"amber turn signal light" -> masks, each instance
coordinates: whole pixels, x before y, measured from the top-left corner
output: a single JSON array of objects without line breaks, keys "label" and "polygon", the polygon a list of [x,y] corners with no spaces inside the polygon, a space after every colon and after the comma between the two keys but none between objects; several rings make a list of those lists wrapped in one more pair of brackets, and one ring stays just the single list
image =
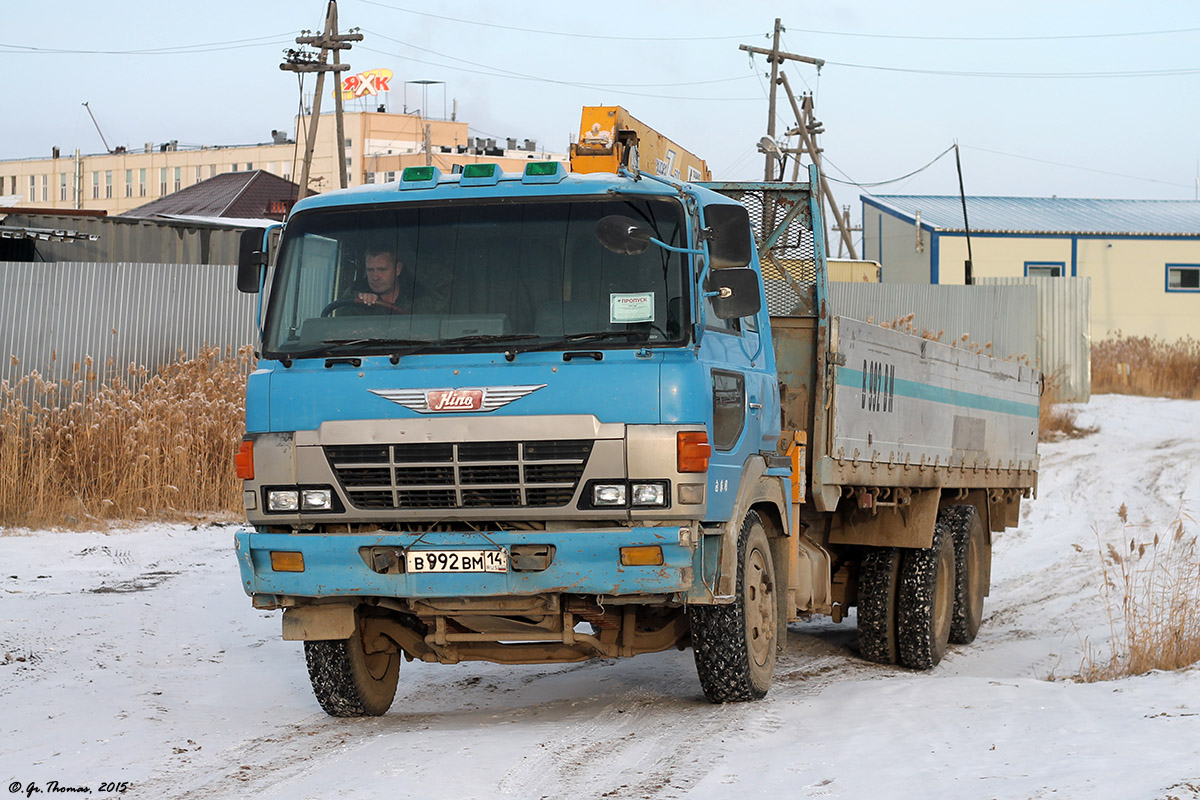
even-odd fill
[{"label": "amber turn signal light", "polygon": [[238,451],[234,458],[237,477],[241,479],[254,479],[253,441],[249,439],[245,439],[240,443]]},{"label": "amber turn signal light", "polygon": [[703,431],[677,432],[677,470],[682,473],[694,473],[707,471],[712,448],[709,443],[707,433]]},{"label": "amber turn signal light", "polygon": [[278,572],[303,572],[305,568],[303,554],[302,552],[289,551],[271,551],[270,554],[272,569]]},{"label": "amber turn signal light", "polygon": [[625,566],[661,566],[664,562],[661,546],[653,545],[651,546],[632,546],[620,548],[620,554],[621,564]]}]

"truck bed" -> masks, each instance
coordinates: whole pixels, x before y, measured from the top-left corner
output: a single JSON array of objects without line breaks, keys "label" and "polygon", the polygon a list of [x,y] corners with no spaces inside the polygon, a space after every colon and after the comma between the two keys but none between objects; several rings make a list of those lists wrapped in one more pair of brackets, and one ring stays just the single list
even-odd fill
[{"label": "truck bed", "polygon": [[832,317],[829,322],[829,339],[825,361],[825,378],[818,394],[815,377],[787,371],[787,365],[808,362],[817,346],[815,320],[773,320],[777,357],[798,428],[810,426],[812,493],[819,506],[829,506],[841,487],[918,487],[1022,489],[1036,487],[1040,373],[1027,365],[995,359],[975,352],[844,317]]}]

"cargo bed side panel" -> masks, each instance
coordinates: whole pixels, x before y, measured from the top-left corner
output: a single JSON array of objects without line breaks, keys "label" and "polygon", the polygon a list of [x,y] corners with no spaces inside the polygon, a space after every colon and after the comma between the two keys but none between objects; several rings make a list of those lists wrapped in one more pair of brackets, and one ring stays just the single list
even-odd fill
[{"label": "cargo bed side panel", "polygon": [[977,353],[846,318],[835,318],[831,346],[834,368],[830,447],[817,467],[820,483],[845,485],[979,487],[1027,487],[1036,485],[1040,373],[1028,366],[994,359]]}]

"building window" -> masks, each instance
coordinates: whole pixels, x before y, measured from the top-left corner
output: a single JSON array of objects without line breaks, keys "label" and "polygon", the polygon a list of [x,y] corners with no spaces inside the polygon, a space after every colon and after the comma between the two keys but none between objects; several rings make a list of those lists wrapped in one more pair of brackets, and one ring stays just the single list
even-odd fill
[{"label": "building window", "polygon": [[209,178],[215,177],[217,173],[217,165],[213,164],[209,165],[208,174]]},{"label": "building window", "polygon": [[179,191],[181,188],[181,167],[174,167],[174,191]]},{"label": "building window", "polygon": [[48,175],[44,174],[41,177],[41,198],[42,202],[48,202]]},{"label": "building window", "polygon": [[105,173],[105,195],[106,199],[111,199],[113,195],[112,192],[113,190],[112,171],[108,169]]},{"label": "building window", "polygon": [[387,171],[385,174],[385,181],[390,183],[395,181],[395,171]]},{"label": "building window", "polygon": [[67,175],[64,173],[60,173],[60,201],[67,201]]},{"label": "building window", "polygon": [[194,183],[199,183],[202,179],[202,166],[196,166],[194,176]]},{"label": "building window", "polygon": [[[92,199],[99,199],[99,179],[100,173],[97,171],[93,171]],[[31,179],[31,190],[32,188],[32,177]]]},{"label": "building window", "polygon": [[1025,262],[1024,267],[1026,277],[1062,277],[1065,273],[1065,262]]},{"label": "building window", "polygon": [[235,161],[231,166],[231,172],[237,172],[238,170],[237,164]]},{"label": "building window", "polygon": [[247,162],[245,167],[245,171],[253,171],[253,166],[252,162]]},{"label": "building window", "polygon": [[147,171],[144,167],[139,170],[139,197],[145,197],[147,192],[146,187]]},{"label": "building window", "polygon": [[127,169],[125,172],[125,197],[130,199],[133,195],[133,173],[132,169]]},{"label": "building window", "polygon": [[165,166],[160,169],[160,196],[164,196],[168,194],[167,173],[169,172]]},{"label": "building window", "polygon": [[1166,288],[1167,292],[1200,292],[1200,264],[1166,264]]}]

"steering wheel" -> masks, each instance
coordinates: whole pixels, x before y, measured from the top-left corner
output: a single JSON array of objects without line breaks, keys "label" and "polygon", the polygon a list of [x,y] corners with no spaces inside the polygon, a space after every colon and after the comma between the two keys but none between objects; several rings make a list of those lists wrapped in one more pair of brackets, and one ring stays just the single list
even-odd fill
[{"label": "steering wheel", "polygon": [[361,314],[370,314],[377,315],[393,313],[397,310],[392,304],[379,300],[374,304],[368,305],[361,303],[355,298],[340,298],[329,303],[321,311],[320,317],[329,317],[337,310],[350,307],[356,307]]}]

